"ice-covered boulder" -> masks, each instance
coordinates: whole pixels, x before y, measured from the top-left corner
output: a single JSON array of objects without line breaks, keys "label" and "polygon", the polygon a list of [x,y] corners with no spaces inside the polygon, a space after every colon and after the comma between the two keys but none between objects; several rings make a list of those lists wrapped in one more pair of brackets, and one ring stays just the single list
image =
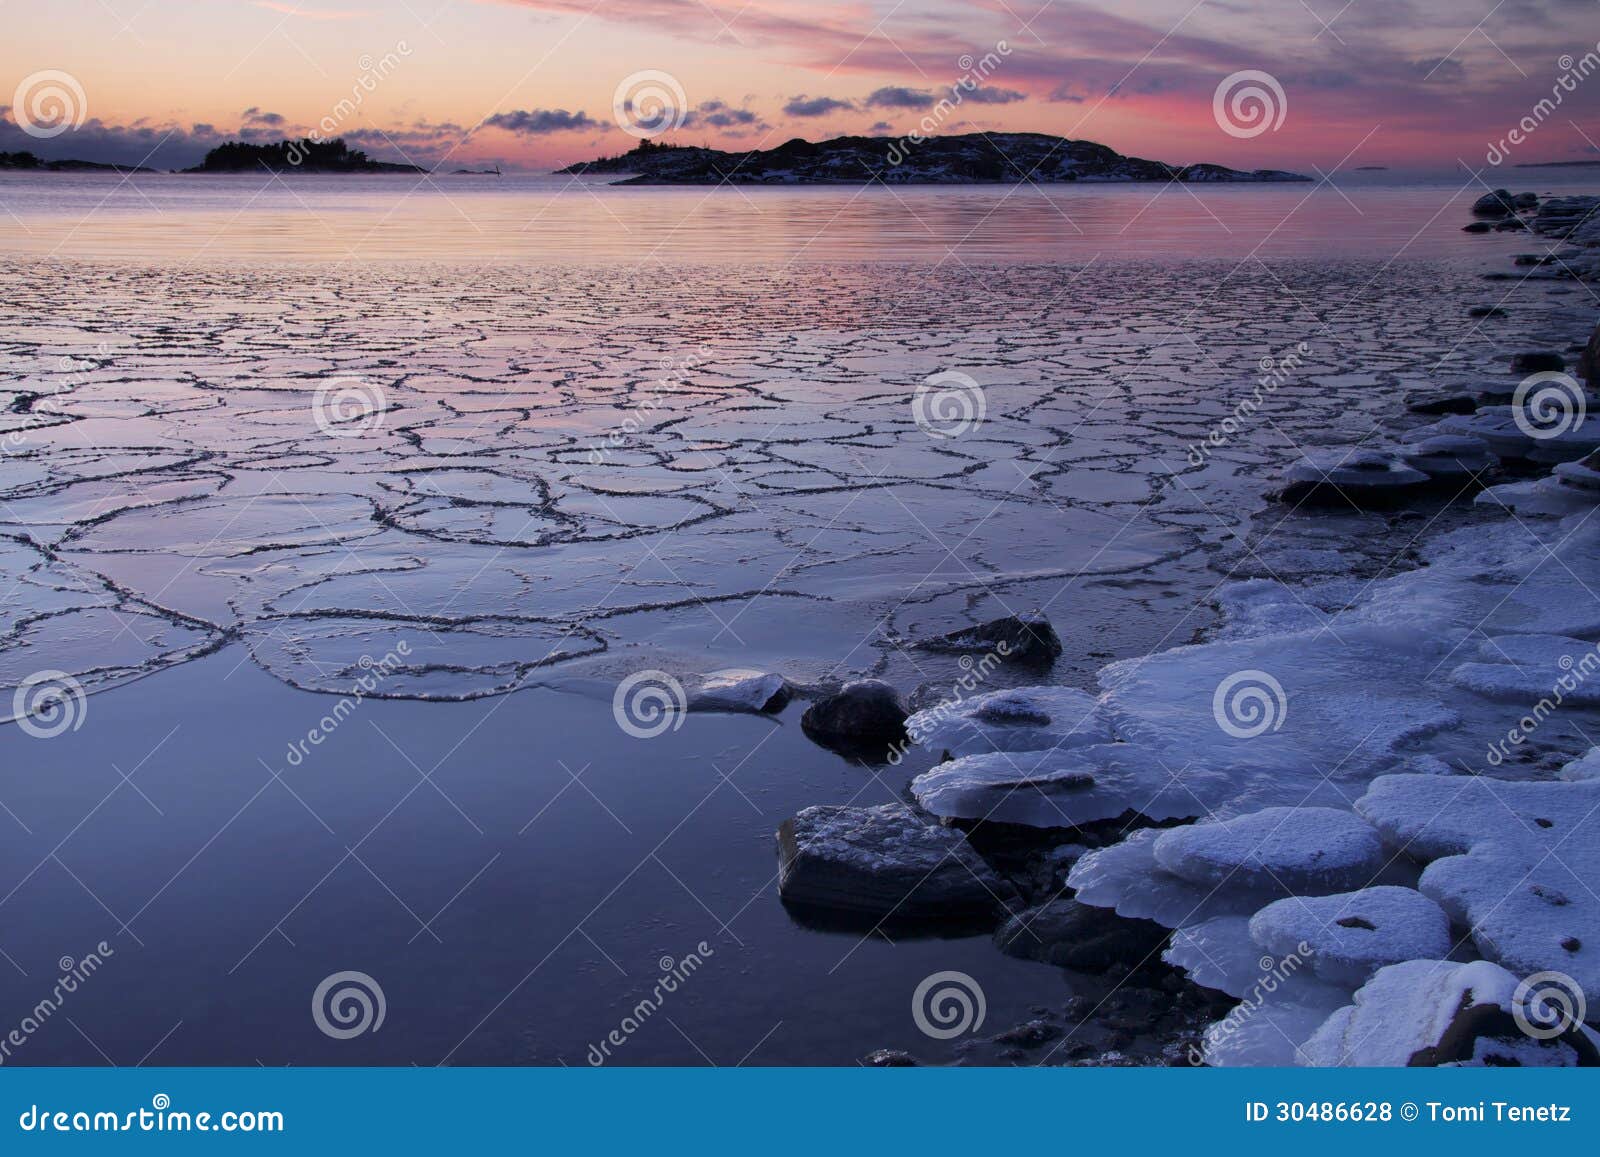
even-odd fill
[{"label": "ice-covered boulder", "polygon": [[1406,883],[1409,870],[1386,855],[1375,833],[1355,815],[1327,808],[1273,808],[1224,822],[1137,831],[1118,844],[1086,853],[1071,868],[1067,881],[1082,902],[1113,908],[1122,916],[1154,920],[1171,928],[1188,927],[1220,916],[1249,916],[1274,900],[1291,895],[1318,895],[1346,891],[1373,883]]},{"label": "ice-covered boulder", "polygon": [[1587,780],[1600,779],[1600,747],[1593,747],[1581,757],[1564,765],[1559,774],[1564,780]]},{"label": "ice-covered boulder", "polygon": [[1250,938],[1258,946],[1274,956],[1295,953],[1303,946],[1309,948],[1311,969],[1323,980],[1353,988],[1365,982],[1378,968],[1408,960],[1440,958],[1449,954],[1452,947],[1449,918],[1439,905],[1414,889],[1389,886],[1378,886],[1322,897],[1295,896],[1271,903],[1249,919]]},{"label": "ice-covered boulder", "polygon": [[1552,1004],[1552,991],[1524,985],[1509,971],[1486,960],[1462,964],[1439,960],[1415,960],[1383,968],[1354,995],[1354,1002],[1334,1013],[1300,1048],[1304,1064],[1316,1066],[1398,1067],[1403,1066],[1564,1066],[1600,1064],[1599,1036]]},{"label": "ice-covered boulder", "polygon": [[894,922],[967,921],[975,917],[1000,914],[1015,900],[1015,891],[995,874],[958,831],[929,823],[900,803],[874,807],[812,806],[781,824],[777,834],[780,897],[788,904]]},{"label": "ice-covered boulder", "polygon": [[1275,497],[1286,504],[1368,509],[1392,506],[1419,492],[1428,483],[1428,475],[1387,453],[1356,447],[1309,450],[1287,470],[1285,484]]},{"label": "ice-covered boulder", "polygon": [[724,669],[706,675],[686,693],[689,710],[765,713],[781,710],[791,697],[789,687],[781,675],[746,669]]},{"label": "ice-covered boulder", "polygon": [[1418,888],[1438,902],[1455,922],[1470,927],[1474,944],[1484,956],[1521,975],[1553,970],[1570,976],[1588,996],[1591,1015],[1600,1016],[1600,899],[1594,887],[1600,879],[1600,780],[1508,781],[1489,778],[1394,775],[1377,778],[1356,805],[1392,847],[1429,863]]},{"label": "ice-covered boulder", "polygon": [[1400,455],[1405,464],[1425,474],[1438,483],[1460,485],[1487,477],[1497,468],[1498,462],[1486,443],[1475,437],[1456,435],[1436,435],[1405,446]]},{"label": "ice-covered boulder", "polygon": [[942,702],[911,715],[905,722],[905,730],[912,740],[930,751],[958,756],[1005,752],[1042,751],[1111,742],[1113,735],[1095,697],[1073,688],[1042,686],[994,691],[966,699]]},{"label": "ice-covered boulder", "polygon": [[1153,850],[1155,863],[1168,872],[1196,884],[1246,888],[1257,892],[1280,889],[1290,894],[1314,895],[1340,891],[1369,884],[1384,867],[1387,857],[1377,833],[1364,820],[1348,811],[1322,807],[1276,807],[1215,823],[1203,823],[1167,830],[1156,839]]},{"label": "ice-covered boulder", "polygon": [[1282,1066],[1300,1063],[1295,1047],[1350,999],[1350,988],[1325,983],[1313,974],[1309,952],[1299,945],[1282,954],[1266,953],[1250,939],[1246,916],[1222,916],[1176,930],[1162,959],[1185,970],[1196,983],[1236,996],[1241,1002],[1203,1032],[1200,1062],[1220,1067],[1241,1065]]},{"label": "ice-covered boulder", "polygon": [[[1600,448],[1600,422],[1575,420],[1570,416],[1564,421],[1560,408],[1534,411],[1526,404],[1519,408],[1512,405],[1488,405],[1469,415],[1450,415],[1433,424],[1408,432],[1413,440],[1442,435],[1468,436],[1481,439],[1499,459],[1517,459],[1549,464],[1580,459]],[[1568,403],[1567,415],[1574,415],[1578,400],[1574,397]],[[1552,400],[1559,402],[1559,395],[1552,395]],[[1590,406],[1584,399],[1584,409]]]},{"label": "ice-covered boulder", "polygon": [[[1493,699],[1524,704],[1543,713],[1555,707],[1600,704],[1600,680],[1589,682],[1591,677],[1600,673],[1600,651],[1594,643],[1559,635],[1532,634],[1490,637],[1479,645],[1477,657],[1454,668],[1448,676],[1452,683]],[[1534,707],[1543,700],[1545,708]]]},{"label": "ice-covered boulder", "polygon": [[1118,816],[1144,802],[1155,765],[1136,748],[1106,744],[1044,751],[1004,751],[961,757],[938,765],[914,779],[910,788],[921,807],[944,819],[999,822],[1043,828],[1069,828]]},{"label": "ice-covered boulder", "polygon": [[904,742],[908,713],[903,697],[889,684],[875,678],[846,683],[838,692],[809,705],[801,719],[802,731],[816,742],[833,750],[851,753],[885,753],[890,746]]},{"label": "ice-covered boulder", "polygon": [[1047,618],[1036,613],[1008,616],[963,629],[917,644],[923,649],[939,652],[963,654],[992,654],[1005,661],[1046,666],[1063,653],[1063,647],[1057,632]]},{"label": "ice-covered boulder", "polygon": [[1600,494],[1600,451],[1596,451],[1575,462],[1557,463],[1554,473],[1559,482],[1565,486],[1591,495]]}]

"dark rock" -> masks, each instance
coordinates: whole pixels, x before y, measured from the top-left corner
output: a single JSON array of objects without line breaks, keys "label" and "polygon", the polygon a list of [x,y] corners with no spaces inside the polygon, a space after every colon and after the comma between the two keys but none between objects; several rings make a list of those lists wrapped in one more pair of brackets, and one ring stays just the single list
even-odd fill
[{"label": "dark rock", "polygon": [[996,945],[1006,954],[1088,973],[1102,973],[1118,965],[1133,967],[1157,958],[1171,931],[1151,921],[1122,918],[1109,909],[1093,907],[1068,898],[1058,898],[1012,917],[996,932]]},{"label": "dark rock", "polygon": [[909,924],[932,922],[970,923],[978,916],[986,917],[988,925],[1015,900],[1015,894],[955,829],[928,824],[904,805],[896,803],[875,807],[813,806],[781,824],[777,834],[780,896],[786,904]]},{"label": "dark rock", "polygon": [[908,1053],[901,1050],[887,1049],[878,1049],[867,1054],[862,1060],[862,1064],[869,1067],[918,1067],[919,1062]]},{"label": "dark rock", "polygon": [[814,741],[833,750],[860,753],[882,750],[907,741],[904,725],[909,713],[903,698],[892,686],[880,680],[869,679],[847,683],[840,691],[809,706],[801,718],[802,730]]},{"label": "dark rock", "polygon": [[1497,306],[1475,306],[1468,309],[1468,316],[1474,318],[1499,318],[1507,316],[1507,310]]},{"label": "dark rock", "polygon": [[[1474,1004],[1469,993],[1463,1005],[1445,1028],[1436,1044],[1420,1049],[1408,1059],[1408,1067],[1435,1067],[1468,1063],[1495,1066],[1520,1067],[1530,1047],[1530,1038],[1512,1013],[1495,1003]],[[1600,1052],[1578,1024],[1567,1027],[1559,1034],[1541,1043],[1545,1049],[1564,1043],[1576,1053],[1576,1064],[1580,1067],[1600,1067]]]},{"label": "dark rock", "polygon": [[993,1039],[996,1044],[1017,1046],[1023,1048],[1036,1048],[1059,1037],[1062,1031],[1058,1026],[1036,1019],[997,1034]]},{"label": "dark rock", "polygon": [[1505,217],[1515,212],[1515,200],[1508,190],[1498,189],[1479,197],[1472,207],[1473,215],[1494,218]]},{"label": "dark rock", "polygon": [[1030,614],[1022,616],[1007,616],[975,627],[965,628],[919,645],[922,649],[951,653],[984,653],[999,652],[1007,661],[1046,665],[1062,655],[1063,647],[1055,629],[1043,615]]},{"label": "dark rock", "polygon": [[1511,365],[1512,372],[1526,374],[1541,372],[1563,372],[1566,364],[1562,354],[1546,351],[1521,352],[1513,357]]},{"label": "dark rock", "polygon": [[1527,231],[1528,227],[1527,224],[1518,218],[1513,217],[1497,222],[1493,229],[1498,232],[1505,231]]},{"label": "dark rock", "polygon": [[1580,358],[1578,372],[1591,387],[1600,389],[1600,326],[1597,326]]},{"label": "dark rock", "polygon": [[1462,231],[1475,234],[1487,233],[1493,230],[1493,225],[1486,221],[1475,221],[1463,227]]},{"label": "dark rock", "polygon": [[1413,413],[1428,415],[1467,414],[1475,412],[1479,406],[1476,400],[1471,394],[1435,392],[1421,392],[1407,395],[1405,401],[1407,410]]}]

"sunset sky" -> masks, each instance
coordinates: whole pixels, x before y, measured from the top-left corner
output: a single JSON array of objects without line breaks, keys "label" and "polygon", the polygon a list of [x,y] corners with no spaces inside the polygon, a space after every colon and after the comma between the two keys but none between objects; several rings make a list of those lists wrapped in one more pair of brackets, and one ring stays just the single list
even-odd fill
[{"label": "sunset sky", "polygon": [[[539,170],[633,147],[612,104],[620,81],[645,69],[668,73],[685,93],[686,122],[664,139],[734,148],[770,147],[792,137],[908,133],[976,59],[1006,43],[1000,64],[939,131],[1039,131],[1099,141],[1126,153],[1180,163],[1207,160],[1242,167],[1473,166],[1545,97],[1562,99],[1510,153],[1510,162],[1600,160],[1600,72],[1578,79],[1600,50],[1600,0],[1051,0],[440,0],[57,0],[48,6],[0,0],[6,34],[0,41],[0,149],[166,167],[187,166],[224,138],[277,139],[310,131],[359,90],[359,107],[337,116],[337,133],[384,159]],[[1224,133],[1213,114],[1213,95],[1223,78],[1246,68],[1270,73],[1283,87],[1287,108],[1281,127],[1249,138]],[[82,126],[45,140],[21,132],[15,107],[26,79],[49,69],[68,74],[83,90]]]}]

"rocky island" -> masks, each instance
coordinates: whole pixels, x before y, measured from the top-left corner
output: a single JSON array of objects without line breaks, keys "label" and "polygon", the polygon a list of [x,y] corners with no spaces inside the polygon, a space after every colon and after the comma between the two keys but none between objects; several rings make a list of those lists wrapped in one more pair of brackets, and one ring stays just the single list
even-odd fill
[{"label": "rocky island", "polygon": [[1302,175],[1279,170],[1240,171],[1213,164],[1175,165],[1121,155],[1105,145],[1036,133],[972,133],[923,139],[847,136],[816,143],[797,138],[771,149],[741,152],[643,142],[627,154],[575,164],[558,171],[559,175],[628,174],[619,184],[785,184],[811,183],[972,184],[1057,183],[1083,181],[1277,182],[1309,180]]},{"label": "rocky island", "polygon": [[230,173],[255,171],[325,173],[422,173],[427,171],[415,165],[374,161],[363,151],[349,148],[341,137],[330,141],[298,140],[259,144],[229,141],[208,151],[200,165],[182,171],[190,173]]}]

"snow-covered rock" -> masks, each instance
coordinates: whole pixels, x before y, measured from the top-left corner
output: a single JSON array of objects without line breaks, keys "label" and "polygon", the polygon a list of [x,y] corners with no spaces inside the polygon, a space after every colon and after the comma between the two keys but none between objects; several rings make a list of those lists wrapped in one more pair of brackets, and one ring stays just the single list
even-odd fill
[{"label": "snow-covered rock", "polygon": [[1478,438],[1458,435],[1437,435],[1403,447],[1400,456],[1405,464],[1427,475],[1437,482],[1461,484],[1487,476],[1497,468],[1498,461],[1485,442]]},{"label": "snow-covered rock", "polygon": [[1270,892],[1276,889],[1292,895],[1319,895],[1367,885],[1384,868],[1387,857],[1377,833],[1359,817],[1347,811],[1321,807],[1273,807],[1222,822],[1197,824],[1165,831],[1154,841],[1154,862],[1168,872],[1196,884]]},{"label": "snow-covered rock", "polygon": [[777,834],[780,896],[787,904],[854,914],[887,921],[964,921],[980,915],[997,915],[1015,900],[1014,890],[994,873],[956,830],[930,824],[900,803],[874,807],[812,806],[781,824]]},{"label": "snow-covered rock", "polygon": [[1013,662],[1042,665],[1052,662],[1063,653],[1062,643],[1052,624],[1042,614],[1032,613],[1018,616],[1008,616],[963,629],[917,644],[923,649],[939,652],[965,654],[992,654],[998,659]]},{"label": "snow-covered rock", "polygon": [[1285,955],[1309,948],[1311,969],[1323,980],[1353,988],[1365,982],[1378,968],[1412,959],[1439,958],[1449,954],[1452,947],[1449,918],[1440,906],[1414,889],[1389,886],[1378,886],[1322,897],[1293,896],[1268,905],[1249,919],[1249,932],[1252,942],[1270,954]]},{"label": "snow-covered rock", "polygon": [[1534,1008],[1535,990],[1519,987],[1518,977],[1487,960],[1461,964],[1439,960],[1415,960],[1383,968],[1355,994],[1354,1003],[1338,1011],[1300,1047],[1304,1064],[1317,1066],[1530,1065],[1563,1066],[1600,1063],[1599,1037],[1580,1022],[1569,1020],[1561,1031],[1544,1039],[1528,1034],[1524,1021],[1544,1033],[1541,1022],[1551,1011]]},{"label": "snow-covered rock", "polygon": [[1345,509],[1382,507],[1394,504],[1419,491],[1429,480],[1428,475],[1387,453],[1356,447],[1308,450],[1286,473],[1284,485],[1277,495],[1280,501],[1293,505],[1319,505]]},{"label": "snow-covered rock", "polygon": [[963,700],[941,703],[913,714],[905,722],[905,731],[917,743],[930,751],[958,756],[1057,749],[1111,742],[1113,735],[1095,697],[1073,688],[1042,686],[994,691]]},{"label": "snow-covered rock", "polygon": [[1134,807],[1153,771],[1148,757],[1121,744],[1055,750],[1015,752],[1005,751],[966,756],[939,765],[913,779],[911,790],[921,807],[944,819],[985,820],[1045,828],[1073,827],[1118,816]]},{"label": "snow-covered rock", "polygon": [[1455,922],[1470,927],[1474,944],[1483,955],[1522,976],[1550,970],[1571,976],[1589,997],[1590,1016],[1600,1016],[1600,900],[1594,885],[1600,878],[1600,780],[1586,779],[1545,782],[1507,781],[1481,777],[1394,775],[1377,778],[1355,807],[1379,829],[1387,845],[1430,863],[1420,879],[1419,890],[1436,900]]},{"label": "snow-covered rock", "polygon": [[1478,647],[1478,659],[1455,666],[1448,676],[1452,683],[1493,699],[1527,704],[1532,708],[1543,699],[1553,706],[1565,704],[1600,705],[1600,680],[1588,681],[1600,672],[1600,649],[1590,642],[1559,635],[1531,634],[1491,637]]},{"label": "snow-covered rock", "polygon": [[747,669],[734,668],[721,670],[707,674],[686,695],[689,710],[765,713],[780,710],[790,698],[790,691],[784,678],[780,675]]},{"label": "snow-covered rock", "polygon": [[[1583,458],[1600,447],[1600,422],[1570,420],[1565,424],[1556,416],[1530,412],[1526,406],[1520,409],[1512,405],[1484,406],[1471,415],[1450,415],[1433,424],[1410,431],[1408,436],[1413,439],[1425,439],[1440,435],[1470,436],[1482,440],[1499,459],[1522,459],[1538,463],[1553,464]],[[1588,409],[1592,402],[1585,397],[1583,406]],[[1578,399],[1574,396],[1569,406],[1576,407]]]}]

